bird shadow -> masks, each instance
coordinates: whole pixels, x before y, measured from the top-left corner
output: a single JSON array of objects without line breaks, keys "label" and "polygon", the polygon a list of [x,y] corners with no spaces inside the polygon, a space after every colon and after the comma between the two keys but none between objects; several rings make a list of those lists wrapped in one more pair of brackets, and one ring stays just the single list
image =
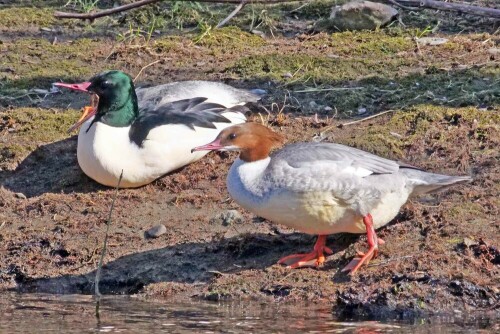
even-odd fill
[{"label": "bird shadow", "polygon": [[77,135],[69,138],[40,146],[33,151],[17,166],[15,170],[4,170],[0,171],[0,177],[3,187],[15,193],[21,193],[28,197],[33,197],[48,193],[92,192],[105,188],[86,176],[81,170],[78,165],[76,154]]},{"label": "bird shadow", "polygon": [[[129,254],[116,259],[104,265],[99,285],[100,291],[105,294],[130,294],[137,293],[148,284],[164,282],[191,283],[209,283],[215,274],[232,274],[247,270],[263,269],[275,265],[279,257],[298,250],[310,251],[312,245],[313,237],[298,233],[285,234],[287,235],[247,234],[221,240],[213,240],[206,242],[193,242],[172,245],[164,248]],[[93,294],[96,270],[84,274],[76,275],[64,275],[56,277],[33,279],[28,278],[20,272],[14,273],[18,291],[31,293],[80,294]],[[335,251],[344,250],[352,239],[348,238],[348,243],[340,242],[335,242]]]}]

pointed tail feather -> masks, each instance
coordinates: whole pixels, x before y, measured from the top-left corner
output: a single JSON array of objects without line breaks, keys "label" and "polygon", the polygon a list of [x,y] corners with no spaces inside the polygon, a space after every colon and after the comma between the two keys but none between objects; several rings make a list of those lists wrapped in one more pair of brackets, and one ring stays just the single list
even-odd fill
[{"label": "pointed tail feather", "polygon": [[451,176],[431,173],[413,169],[403,169],[402,172],[407,175],[414,187],[412,195],[418,195],[442,191],[456,184],[459,184],[471,182],[473,179],[469,176]]}]

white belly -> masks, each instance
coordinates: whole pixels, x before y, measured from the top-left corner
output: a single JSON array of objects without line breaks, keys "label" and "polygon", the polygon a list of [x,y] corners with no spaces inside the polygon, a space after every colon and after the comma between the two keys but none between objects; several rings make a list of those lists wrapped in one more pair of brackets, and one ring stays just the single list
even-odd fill
[{"label": "white belly", "polygon": [[[234,200],[243,207],[256,214],[273,222],[281,224],[309,234],[325,235],[343,232],[354,233],[366,233],[366,228],[363,222],[363,214],[371,214],[376,229],[385,225],[395,217],[403,204],[408,200],[409,192],[406,186],[406,176],[399,174],[383,175],[376,178],[367,179],[365,183],[352,183],[353,187],[378,187],[378,192],[363,191],[359,189],[356,196],[346,197],[345,198],[352,198],[348,201],[335,196],[335,191],[325,189],[314,191],[301,190],[297,191],[290,187],[280,187],[280,182],[275,182],[273,178],[266,178],[265,172],[270,162],[270,158],[247,163],[237,159],[230,169],[227,180],[228,191]],[[379,193],[381,197],[377,199],[373,197],[375,193]],[[280,171],[276,169],[278,178]],[[367,197],[363,203],[363,196]]]},{"label": "white belly", "polygon": [[[120,175],[123,169],[122,188],[143,186],[164,175],[202,158],[208,151],[191,152],[192,148],[205,144],[213,140],[222,129],[233,124],[229,123],[216,123],[216,129],[204,128],[197,127],[193,130],[184,125],[165,125],[152,129],[141,148],[129,140],[129,127],[111,127],[100,122],[94,123],[87,133],[90,120],[81,126],[78,141],[77,155],[79,164],[85,174],[99,183],[112,187],[116,186]],[[240,114],[240,118],[231,117],[234,123],[244,122],[244,116]]]},{"label": "white belly", "polygon": [[[256,214],[273,222],[278,223],[305,233],[317,235],[326,235],[344,232],[351,233],[366,233],[362,215],[347,204],[335,198],[328,192],[313,192],[303,193],[277,192],[261,202],[252,196],[246,195],[233,189],[232,197],[242,206]],[[394,192],[385,195],[370,213],[373,219],[375,229],[382,227],[391,221],[398,213],[401,206],[406,202],[408,195]]]}]

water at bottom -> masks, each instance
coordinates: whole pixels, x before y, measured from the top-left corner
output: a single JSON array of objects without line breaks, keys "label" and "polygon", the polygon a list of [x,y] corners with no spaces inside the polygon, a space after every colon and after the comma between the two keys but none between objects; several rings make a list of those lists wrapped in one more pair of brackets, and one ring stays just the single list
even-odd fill
[{"label": "water at bottom", "polygon": [[173,300],[157,301],[146,301],[128,296],[105,296],[101,301],[99,319],[95,314],[95,301],[91,296],[26,294],[4,293],[0,299],[0,333],[45,333],[49,332],[66,333],[202,333],[361,333],[480,333],[495,332],[495,324],[488,321],[478,321],[466,324],[463,320],[452,317],[437,317],[426,319],[415,319],[411,322],[339,321],[333,316],[330,307],[323,305],[295,305],[276,303],[266,304],[253,302],[221,303],[195,301],[188,303],[178,303]]}]

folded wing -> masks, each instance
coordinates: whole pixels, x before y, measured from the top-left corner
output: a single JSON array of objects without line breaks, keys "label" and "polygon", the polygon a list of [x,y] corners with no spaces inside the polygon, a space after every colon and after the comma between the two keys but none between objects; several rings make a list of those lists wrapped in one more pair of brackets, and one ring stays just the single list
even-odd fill
[{"label": "folded wing", "polygon": [[230,111],[240,112],[244,113],[247,109],[242,106],[236,106],[229,109],[222,105],[205,101],[208,99],[201,97],[197,97],[163,104],[154,108],[150,108],[146,107],[140,110],[140,114],[131,127],[129,134],[130,140],[140,146],[147,137],[150,131],[155,128],[164,125],[183,125],[188,127],[193,130],[197,127],[216,129],[215,123],[232,123],[229,119],[222,115],[222,113]]}]

